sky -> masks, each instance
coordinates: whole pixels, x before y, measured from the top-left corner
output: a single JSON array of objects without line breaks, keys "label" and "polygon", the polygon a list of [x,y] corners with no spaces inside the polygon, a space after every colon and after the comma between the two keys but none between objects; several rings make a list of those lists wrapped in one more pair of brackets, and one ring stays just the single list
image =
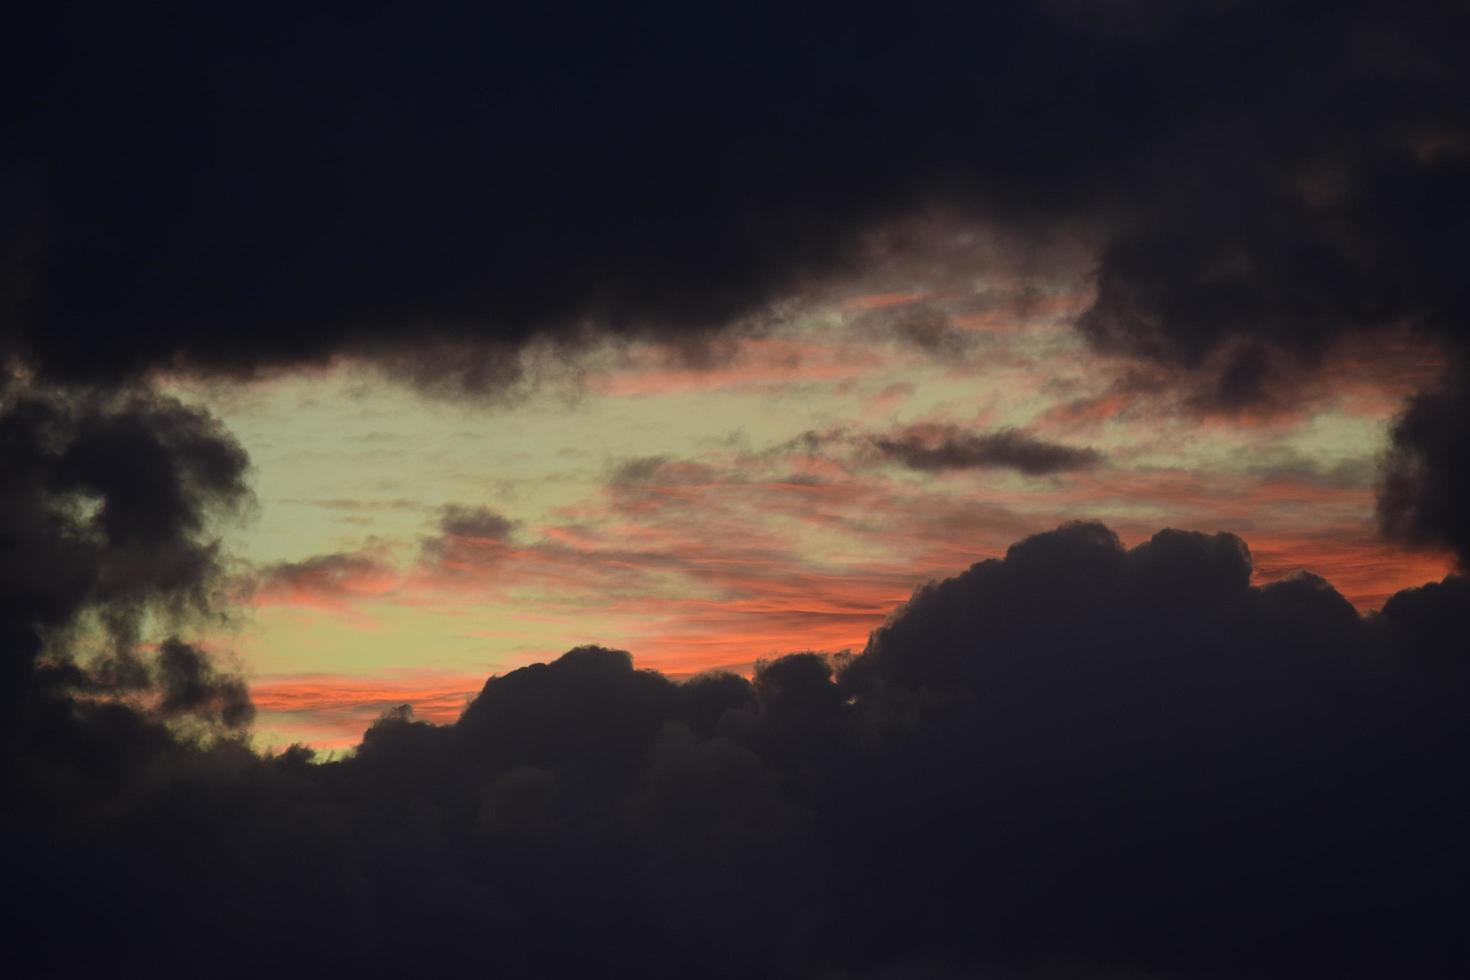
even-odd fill
[{"label": "sky", "polygon": [[1124,367],[1092,352],[1069,322],[1088,303],[1087,280],[1039,284],[1029,309],[980,312],[1004,289],[978,276],[938,292],[853,293],[726,345],[714,363],[694,363],[663,345],[642,343],[581,353],[573,365],[557,354],[514,394],[488,398],[425,395],[350,361],[310,373],[204,387],[179,379],[168,390],[188,402],[208,404],[251,456],[254,506],[230,531],[240,614],[211,644],[238,657],[252,683],[258,743],[348,749],[383,710],[407,702],[426,719],[452,722],[487,677],[594,641],[637,652],[640,664],[680,677],[719,667],[749,674],[757,660],[800,651],[855,651],[916,587],[1002,553],[1014,539],[1082,517],[1104,521],[1132,544],[1168,526],[1236,532],[1251,546],[1260,583],[1304,570],[1323,575],[1365,612],[1399,589],[1440,579],[1454,564],[1446,550],[1410,550],[1378,536],[1373,491],[1390,424],[1404,398],[1438,370],[1435,351],[1404,337],[1343,354],[1305,404],[1273,417],[1177,411],[1168,398],[1129,389]]},{"label": "sky", "polygon": [[479,969],[514,976],[1204,980],[1465,975],[1470,800],[1457,766],[1470,744],[1470,278],[1470,87],[1465,3],[1018,0],[999,4],[365,8],[353,12],[72,4],[36,9],[0,68],[0,738],[0,894],[28,975],[411,975]]}]

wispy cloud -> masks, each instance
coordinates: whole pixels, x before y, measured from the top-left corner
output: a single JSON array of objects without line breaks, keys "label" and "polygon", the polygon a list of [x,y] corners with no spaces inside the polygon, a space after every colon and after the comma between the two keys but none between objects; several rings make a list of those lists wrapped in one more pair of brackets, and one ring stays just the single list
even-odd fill
[{"label": "wispy cloud", "polygon": [[1102,454],[1091,448],[1070,446],[1045,440],[1014,429],[983,433],[969,432],[952,425],[920,425],[892,435],[871,437],[868,443],[882,455],[912,469],[924,471],[939,471],[984,468],[1009,468],[1030,476],[1037,476],[1092,468],[1102,462]]}]

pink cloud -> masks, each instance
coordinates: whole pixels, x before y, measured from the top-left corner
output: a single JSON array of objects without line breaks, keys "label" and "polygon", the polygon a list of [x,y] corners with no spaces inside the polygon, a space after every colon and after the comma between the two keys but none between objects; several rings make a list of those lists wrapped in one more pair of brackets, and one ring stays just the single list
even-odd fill
[{"label": "pink cloud", "polygon": [[257,607],[281,606],[339,612],[348,610],[358,600],[380,598],[391,594],[402,584],[398,572],[379,556],[368,553],[335,553],[313,557],[299,562],[278,563],[264,570],[255,583],[249,600]]}]

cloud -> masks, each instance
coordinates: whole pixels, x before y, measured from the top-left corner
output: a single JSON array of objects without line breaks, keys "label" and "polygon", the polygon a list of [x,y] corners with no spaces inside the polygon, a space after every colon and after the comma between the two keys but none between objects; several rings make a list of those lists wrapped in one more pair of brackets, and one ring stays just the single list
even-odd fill
[{"label": "cloud", "polygon": [[314,556],[300,561],[274,563],[259,571],[250,581],[250,601],[257,606],[279,605],[343,611],[352,601],[380,597],[393,593],[401,585],[401,576],[392,565],[376,554],[365,552],[341,552]]},{"label": "cloud", "polygon": [[957,326],[948,312],[922,300],[882,302],[873,302],[887,297],[860,297],[868,301],[865,312],[854,319],[851,325],[853,329],[863,334],[881,339],[894,337],[933,355],[953,358],[965,354],[971,337]]},{"label": "cloud", "polygon": [[48,633],[71,626],[84,614],[97,618],[112,642],[122,647],[136,644],[142,619],[151,614],[181,619],[191,613],[210,613],[219,566],[218,545],[209,533],[216,520],[239,512],[250,500],[244,481],[249,458],[208,414],[161,396],[141,392],[117,395],[18,389],[0,393],[0,449],[5,464],[0,479],[0,538],[7,544],[0,554],[0,617],[12,658],[29,665],[42,652]]},{"label": "cloud", "polygon": [[[5,272],[0,294],[8,320],[0,356],[49,379],[113,384],[157,369],[231,375],[359,357],[428,387],[499,388],[520,376],[526,345],[546,344],[559,355],[608,338],[655,337],[683,350],[716,350],[719,332],[781,320],[802,297],[874,273],[868,309],[923,347],[950,352],[967,312],[934,304],[916,251],[944,225],[945,251],[993,266],[997,240],[1021,260],[1075,240],[1095,252],[1095,296],[1075,322],[1099,348],[1167,366],[1197,411],[1276,412],[1345,340],[1410,328],[1464,366],[1470,298],[1457,262],[1470,190],[1465,63],[1453,41],[1468,26],[1461,4],[1207,4],[1189,9],[1144,1],[1095,9],[1041,1],[938,11],[896,29],[890,17],[849,12],[838,32],[822,12],[752,11],[740,23],[654,14],[523,12],[512,24],[477,12],[405,26],[386,12],[358,18],[348,47],[331,17],[298,18],[286,42],[263,23],[247,31],[209,11],[173,10],[166,32],[98,7],[83,38],[73,17],[42,17],[13,68],[16,88],[43,93],[7,115]],[[1426,497],[1403,493],[1402,479],[1385,491],[1389,530],[1461,547]],[[1407,425],[1399,459],[1418,457],[1430,483],[1462,453],[1424,453]],[[633,378],[630,391],[689,383],[690,378]]]},{"label": "cloud", "polygon": [[[0,705],[0,791],[6,799],[0,860],[7,872],[2,912],[26,937],[27,957],[48,959],[50,969],[71,973],[63,936],[71,930],[43,909],[69,905],[82,920],[102,924],[94,935],[105,948],[122,949],[110,937],[151,934],[164,913],[153,890],[154,859],[187,861],[221,870],[214,818],[238,805],[236,826],[247,840],[273,796],[245,792],[245,798],[163,802],[193,772],[238,773],[257,764],[239,741],[254,712],[245,684],[176,634],[217,619],[222,570],[216,533],[219,522],[241,511],[250,501],[243,482],[249,458],[208,414],[156,395],[57,390],[17,384],[0,393],[0,669],[5,673]],[[223,899],[205,874],[190,900],[219,910]]]},{"label": "cloud", "polygon": [[439,527],[444,535],[457,538],[467,538],[490,542],[499,542],[508,539],[515,523],[488,508],[452,505],[443,510]]},{"label": "cloud", "polygon": [[[210,950],[230,949],[232,969],[248,973],[280,961],[373,975],[455,967],[497,948],[505,976],[583,975],[594,962],[643,975],[880,975],[925,962],[961,975],[1041,977],[1060,962],[1087,976],[1459,975],[1470,957],[1456,930],[1469,800],[1452,763],[1467,742],[1463,578],[1398,593],[1380,615],[1363,617],[1323,580],[1305,574],[1254,587],[1251,553],[1239,537],[1166,530],[1129,549],[1106,526],[1079,523],[1029,538],[958,576],[919,588],[855,657],[798,653],[758,663],[750,679],[716,672],[677,683],[611,648],[588,646],[487,680],[455,721],[435,725],[392,707],[367,729],[355,754],[312,767],[303,748],[264,758],[231,743],[185,743],[158,732],[140,769],[108,750],[85,761],[87,780],[29,781],[6,838],[14,920],[66,970],[147,963],[156,975],[191,973]],[[205,700],[194,652],[179,644],[167,689],[193,705]],[[85,913],[96,942],[50,945],[72,929]],[[167,921],[187,939],[160,946],[146,924]]]},{"label": "cloud", "polygon": [[1031,476],[1092,468],[1102,461],[1101,453],[1089,448],[1077,448],[1046,441],[1013,429],[1005,429],[986,434],[966,432],[955,426],[916,425],[892,436],[871,438],[871,445],[883,455],[909,468],[922,471],[938,471],[980,468],[1009,468]]},{"label": "cloud", "polygon": [[158,710],[166,717],[190,714],[217,721],[230,728],[241,728],[253,719],[255,710],[244,681],[237,677],[221,675],[202,651],[173,637],[164,642],[159,652],[157,668],[161,692]]},{"label": "cloud", "polygon": [[666,456],[647,456],[628,459],[620,462],[612,468],[609,482],[614,485],[640,485],[661,477],[672,461]]},{"label": "cloud", "polygon": [[1453,549],[1462,567],[1470,568],[1470,473],[1470,381],[1470,366],[1450,378],[1440,389],[1417,394],[1394,424],[1377,509],[1383,527],[1390,535],[1418,545],[1446,545]]},{"label": "cloud", "polygon": [[[1106,17],[1041,2],[940,12],[895,31],[890,18],[852,14],[838,33],[821,13],[753,12],[740,25],[643,13],[615,19],[586,8],[570,19],[527,11],[512,25],[471,13],[414,26],[384,14],[359,19],[353,48],[337,44],[339,25],[327,17],[298,19],[288,44],[265,27],[226,30],[213,13],[176,10],[165,34],[95,9],[93,40],[78,38],[67,19],[40,23],[15,71],[48,94],[8,117],[15,175],[32,174],[7,246],[23,260],[15,295],[25,325],[8,346],[53,377],[104,379],[164,365],[222,372],[316,361],[347,351],[379,358],[415,378],[446,374],[490,386],[515,373],[515,350],[536,335],[576,345],[591,331],[686,336],[755,315],[816,278],[851,272],[867,232],[924,207],[952,210],[1034,240],[1100,224],[1106,232],[1099,296],[1089,331],[1190,357],[1235,331],[1305,351],[1338,330],[1453,307],[1454,202],[1461,201],[1463,67],[1450,43],[1463,14],[1450,4],[1389,11],[1374,3],[1284,11],[1269,3],[1213,5],[1184,14],[1147,2]],[[184,136],[202,114],[213,120],[208,140]]]}]

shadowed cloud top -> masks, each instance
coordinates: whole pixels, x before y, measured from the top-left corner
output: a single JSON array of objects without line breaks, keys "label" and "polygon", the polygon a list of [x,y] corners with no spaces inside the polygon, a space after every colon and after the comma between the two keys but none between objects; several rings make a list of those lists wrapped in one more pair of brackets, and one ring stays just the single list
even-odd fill
[{"label": "shadowed cloud top", "polygon": [[[1235,536],[1166,531],[1129,550],[1103,525],[1079,523],[1027,539],[955,578],[921,588],[854,658],[795,654],[759,664],[752,679],[713,673],[679,683],[635,666],[629,653],[591,646],[490,679],[453,725],[420,723],[404,706],[370,726],[354,756],[312,767],[303,748],[263,759],[228,741],[175,741],[149,715],[214,701],[198,656],[176,645],[163,649],[164,699],[156,705],[98,707],[50,685],[11,705],[7,863],[11,920],[47,943],[63,973],[120,961],[182,972],[219,947],[236,950],[222,972],[248,974],[281,962],[374,975],[453,967],[491,948],[502,976],[574,976],[609,962],[646,976],[861,975],[874,963],[922,977],[937,969],[1030,971],[1060,960],[1088,974],[1135,968],[1147,976],[1456,976],[1467,961],[1454,882],[1469,871],[1459,844],[1470,801],[1445,761],[1470,742],[1462,708],[1470,676],[1460,658],[1470,594],[1462,577],[1398,595],[1366,620],[1324,581],[1307,575],[1253,588],[1247,545]],[[74,770],[66,740],[100,737],[102,724],[130,767]],[[78,915],[90,921],[94,944],[60,943]],[[147,938],[158,920],[178,930],[167,946]]]}]

